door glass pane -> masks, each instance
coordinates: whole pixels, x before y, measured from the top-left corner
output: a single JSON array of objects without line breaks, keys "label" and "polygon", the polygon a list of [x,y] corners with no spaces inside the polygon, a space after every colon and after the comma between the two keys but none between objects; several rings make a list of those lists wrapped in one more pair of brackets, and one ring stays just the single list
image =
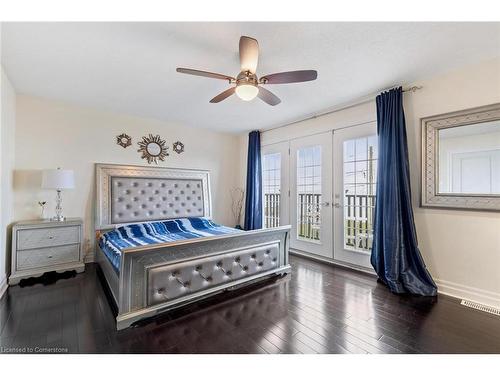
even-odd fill
[{"label": "door glass pane", "polygon": [[321,207],[321,146],[313,146],[297,150],[297,238],[303,240],[318,242],[320,241]]},{"label": "door glass pane", "polygon": [[281,196],[280,192],[281,186],[281,153],[276,153],[274,154],[267,154],[263,156],[263,187],[264,209],[264,228],[270,228],[280,226],[280,200]]},{"label": "door glass pane", "polygon": [[344,245],[346,249],[361,251],[366,252],[370,252],[372,247],[374,211],[377,179],[377,161],[378,155],[377,140],[377,136],[371,136],[343,141],[344,154],[343,168],[344,234]]},{"label": "door glass pane", "polygon": [[356,160],[360,161],[363,160],[367,160],[368,155],[367,154],[367,141],[368,141],[367,137],[362,137],[364,138],[357,138],[355,141],[355,156]]},{"label": "door glass pane", "polygon": [[348,140],[344,142],[344,162],[354,161],[355,159],[355,140]]}]

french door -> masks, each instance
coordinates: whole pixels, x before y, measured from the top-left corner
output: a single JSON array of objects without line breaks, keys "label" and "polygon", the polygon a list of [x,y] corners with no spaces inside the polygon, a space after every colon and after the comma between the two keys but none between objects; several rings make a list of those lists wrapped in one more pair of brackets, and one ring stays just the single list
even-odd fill
[{"label": "french door", "polygon": [[290,141],[290,223],[292,227],[290,244],[291,248],[328,258],[333,257],[332,234],[332,209],[331,205],[332,191],[332,138],[331,131]]},{"label": "french door", "polygon": [[369,123],[310,136],[262,147],[263,179],[263,227],[267,228],[291,224],[290,246],[292,250],[363,269],[371,269],[370,258],[373,239],[373,225],[376,196],[378,147],[378,141],[376,133],[376,123]]},{"label": "french door", "polygon": [[378,147],[378,141],[375,122],[333,131],[334,132],[333,144],[334,156],[334,223],[333,230],[335,234],[334,247],[334,260],[365,268],[371,268],[370,259],[373,237],[373,225],[376,195]]},{"label": "french door", "polygon": [[271,228],[289,224],[289,203],[288,199],[289,195],[289,141],[265,146],[262,147],[263,201],[263,228]]}]

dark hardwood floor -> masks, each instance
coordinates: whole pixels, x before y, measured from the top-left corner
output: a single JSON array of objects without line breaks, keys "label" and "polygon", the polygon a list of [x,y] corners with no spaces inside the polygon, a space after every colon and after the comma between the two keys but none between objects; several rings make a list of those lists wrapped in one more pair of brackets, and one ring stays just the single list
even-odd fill
[{"label": "dark hardwood floor", "polygon": [[370,276],[292,256],[293,275],[270,281],[248,289],[227,293],[162,316],[133,328],[116,332],[114,322],[114,317],[99,278],[97,267],[89,264],[85,273],[47,285],[36,283],[30,286],[9,288],[0,302],[0,347],[4,353],[11,348],[27,348],[33,352],[50,348],[77,353],[500,353],[500,317],[495,316],[461,306],[458,300],[441,296],[434,299],[394,295]]}]

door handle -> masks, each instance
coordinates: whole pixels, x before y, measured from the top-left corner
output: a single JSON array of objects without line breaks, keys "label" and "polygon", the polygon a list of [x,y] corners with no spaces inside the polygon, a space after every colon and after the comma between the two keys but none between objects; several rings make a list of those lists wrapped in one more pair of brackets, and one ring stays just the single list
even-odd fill
[{"label": "door handle", "polygon": [[330,202],[323,202],[322,201],[321,206],[328,207],[330,206]]},{"label": "door handle", "polygon": [[334,204],[334,207],[337,208],[342,208],[343,206],[339,203],[338,202]]}]

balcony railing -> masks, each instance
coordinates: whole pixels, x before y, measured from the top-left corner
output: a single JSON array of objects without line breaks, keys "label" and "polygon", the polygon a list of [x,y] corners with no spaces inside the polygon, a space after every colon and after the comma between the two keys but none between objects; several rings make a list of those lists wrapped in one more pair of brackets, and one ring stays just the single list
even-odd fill
[{"label": "balcony railing", "polygon": [[[306,239],[319,240],[320,230],[320,212],[321,194],[298,194],[298,216],[299,220],[298,225],[298,236]],[[280,226],[280,193],[264,193],[264,227],[269,228]]]},{"label": "balcony railing", "polygon": [[[375,194],[359,195],[350,195],[345,195],[344,228],[344,234],[345,246],[364,251],[370,251],[372,246],[373,230],[374,210],[376,199]],[[297,231],[300,238],[319,241],[320,237],[321,210],[321,194],[313,194],[299,193],[297,203],[298,224]],[[264,223],[266,228],[276,227],[280,225],[280,194],[276,193],[266,193],[264,196]]]},{"label": "balcony railing", "polygon": [[298,206],[298,222],[297,233],[299,237],[306,239],[318,241],[320,240],[320,232],[321,216],[320,212],[321,204],[321,194],[299,193],[297,202]]},{"label": "balcony railing", "polygon": [[345,195],[346,202],[344,214],[344,228],[345,234],[344,236],[345,246],[354,249],[364,251],[371,251],[373,236],[373,230],[374,212],[376,200],[376,195],[372,194],[362,195],[350,195]]},{"label": "balcony railing", "polygon": [[278,227],[280,224],[280,193],[264,193],[264,227],[267,228]]}]

